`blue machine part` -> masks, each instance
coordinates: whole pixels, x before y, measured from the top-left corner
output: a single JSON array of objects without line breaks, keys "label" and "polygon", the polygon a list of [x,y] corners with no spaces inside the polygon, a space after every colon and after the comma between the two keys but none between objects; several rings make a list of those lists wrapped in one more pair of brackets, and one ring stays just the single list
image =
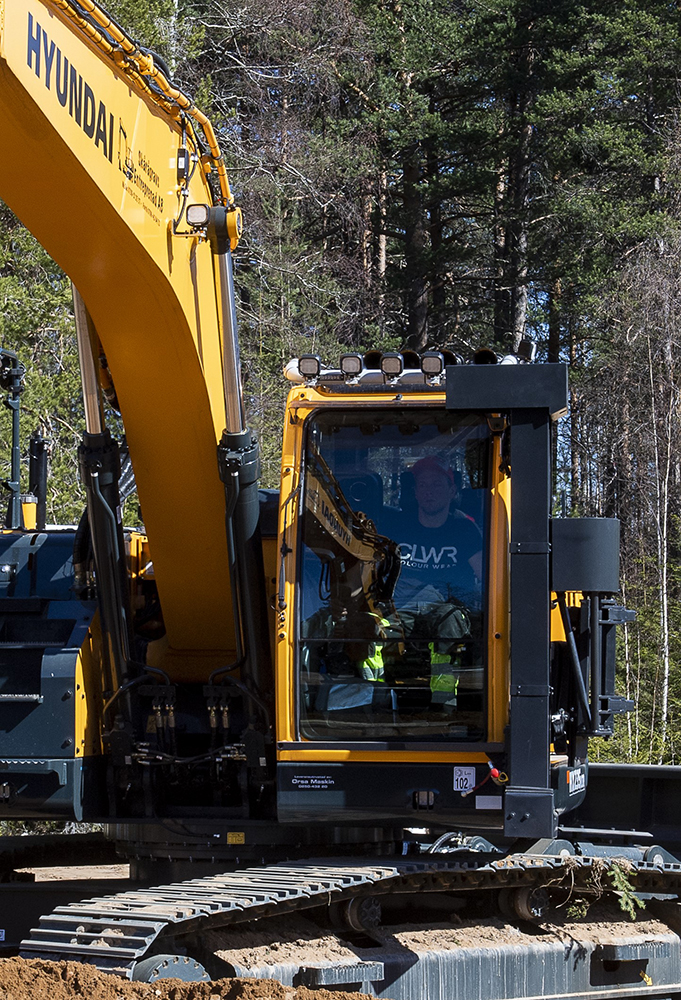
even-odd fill
[{"label": "blue machine part", "polygon": [[96,607],[94,603],[74,600],[72,557],[75,531],[68,528],[45,532],[19,533],[7,532],[0,535],[0,818],[83,818],[84,770],[88,765],[78,755],[83,751],[76,745],[75,710],[77,697],[76,670],[80,648],[85,643]]}]

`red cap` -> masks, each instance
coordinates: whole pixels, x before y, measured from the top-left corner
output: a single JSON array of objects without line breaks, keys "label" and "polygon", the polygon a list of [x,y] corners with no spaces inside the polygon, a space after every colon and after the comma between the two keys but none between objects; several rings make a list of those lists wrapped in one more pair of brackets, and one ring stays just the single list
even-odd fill
[{"label": "red cap", "polygon": [[447,478],[451,484],[454,484],[454,478],[452,470],[443,466],[434,456],[426,456],[415,463],[411,468],[412,473],[416,477],[426,472],[436,472]]}]

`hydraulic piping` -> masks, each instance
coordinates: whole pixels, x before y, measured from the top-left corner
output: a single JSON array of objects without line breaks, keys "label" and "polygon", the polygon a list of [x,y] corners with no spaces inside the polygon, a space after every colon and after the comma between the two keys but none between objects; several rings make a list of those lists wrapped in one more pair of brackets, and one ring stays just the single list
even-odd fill
[{"label": "hydraulic piping", "polygon": [[258,441],[247,426],[243,399],[231,255],[232,210],[219,206],[209,210],[207,233],[214,259],[216,291],[222,334],[225,429],[218,447],[218,467],[225,491],[227,539],[237,640],[237,661],[243,660],[246,687],[254,692],[250,702],[259,708],[264,730],[268,730],[270,717],[269,705],[273,684],[261,541],[259,527],[259,506],[258,483],[260,466]]},{"label": "hydraulic piping", "polygon": [[107,667],[107,680],[112,692],[125,687],[130,679],[132,640],[131,615],[127,591],[127,575],[118,486],[120,475],[120,459],[118,445],[105,426],[93,351],[95,331],[83,300],[74,286],[73,294],[78,348],[86,418],[86,430],[79,451],[79,463],[82,481],[86,491],[88,519],[97,578],[98,599],[104,639],[104,657]]},{"label": "hydraulic piping", "polygon": [[[218,180],[222,203],[226,206],[232,206],[234,202],[223,157],[210,120],[195,105],[191,98],[178,88],[174,87],[156,63],[152,54],[143,50],[94,0],[79,0],[78,6],[90,16],[91,21],[81,15],[75,5],[66,0],[51,0],[52,4],[86,35],[93,44],[108,56],[127,77],[134,88],[162,107],[176,120],[182,112],[199,124],[203,133]],[[150,87],[145,78],[152,80],[160,94]],[[232,237],[232,250],[236,247],[238,237]]]}]

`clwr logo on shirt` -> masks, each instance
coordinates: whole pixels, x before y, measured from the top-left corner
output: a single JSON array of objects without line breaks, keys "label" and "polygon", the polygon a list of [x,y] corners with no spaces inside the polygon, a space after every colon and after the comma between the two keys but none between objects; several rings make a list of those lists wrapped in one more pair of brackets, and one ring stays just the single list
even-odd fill
[{"label": "clwr logo on shirt", "polygon": [[423,545],[404,543],[400,543],[399,548],[402,562],[408,566],[417,566],[421,568],[429,567],[438,568],[457,566],[457,548],[453,546],[444,546],[437,550],[434,546],[428,549]]}]

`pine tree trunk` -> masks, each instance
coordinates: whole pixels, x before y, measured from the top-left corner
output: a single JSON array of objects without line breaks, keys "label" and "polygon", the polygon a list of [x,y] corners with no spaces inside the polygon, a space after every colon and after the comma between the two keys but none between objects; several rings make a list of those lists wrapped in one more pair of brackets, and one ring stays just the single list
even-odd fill
[{"label": "pine tree trunk", "polygon": [[378,228],[376,262],[376,274],[378,286],[378,300],[377,298],[379,328],[382,334],[385,328],[386,316],[385,317],[386,295],[385,283],[387,264],[387,237],[386,232],[387,214],[388,183],[386,170],[382,169],[379,174],[378,181]]},{"label": "pine tree trunk", "polygon": [[[514,156],[510,173],[510,186],[512,191],[513,215],[510,230],[509,263],[509,276],[511,287],[511,329],[512,349],[516,352],[525,334],[527,316],[528,294],[527,279],[528,273],[527,264],[528,196],[529,190],[531,126],[526,124],[520,130],[519,143]],[[525,95],[522,107],[524,115],[529,100]]]},{"label": "pine tree trunk", "polygon": [[370,287],[372,276],[372,260],[371,249],[372,241],[371,218],[372,200],[370,194],[365,192],[362,197],[361,213],[362,223],[361,236],[360,240],[361,244],[362,269],[365,288]]},{"label": "pine tree trunk", "polygon": [[560,335],[561,329],[561,311],[562,283],[560,278],[555,278],[553,282],[549,293],[548,312],[548,348],[547,361],[550,363],[555,363],[560,361],[560,355],[561,339]]},{"label": "pine tree trunk", "polygon": [[428,292],[424,266],[426,239],[426,223],[423,203],[419,189],[421,174],[418,147],[413,145],[405,155],[404,164],[404,208],[406,245],[405,249],[407,310],[407,346],[414,350],[421,352],[427,345]]},{"label": "pine tree trunk", "polygon": [[501,161],[496,167],[496,181],[494,195],[494,257],[493,264],[494,286],[494,344],[501,348],[507,344],[510,328],[509,305],[509,291],[504,282],[507,264],[507,231],[505,223],[505,208],[507,184],[507,164]]},{"label": "pine tree trunk", "polygon": [[[431,305],[428,323],[429,340],[431,344],[443,345],[444,341],[444,325],[446,302],[445,281],[442,273],[441,260],[443,244],[443,235],[442,212],[438,184],[440,168],[435,145],[431,140],[428,144],[427,163],[427,177],[429,186],[428,223],[431,257],[432,262],[429,279],[431,295]],[[431,98],[430,107],[431,114],[437,113],[437,102]]]},{"label": "pine tree trunk", "polygon": [[[579,400],[577,391],[572,382],[569,389],[570,402],[570,489],[571,509],[573,513],[579,512],[582,500],[580,478],[579,448],[578,444],[579,438]],[[569,353],[570,367],[574,368],[576,364],[577,350],[574,323],[570,323],[569,332]]]},{"label": "pine tree trunk", "polygon": [[648,336],[648,373],[650,381],[651,415],[651,426],[654,456],[654,518],[656,529],[657,551],[657,566],[660,614],[659,663],[656,671],[653,712],[659,707],[660,724],[659,739],[655,755],[655,718],[651,719],[651,757],[654,753],[658,763],[663,764],[667,737],[670,668],[670,639],[668,573],[669,545],[669,481],[672,461],[671,456],[671,422],[673,415],[673,393],[670,391],[668,412],[660,413],[657,398],[656,373],[654,369],[650,338]]}]

